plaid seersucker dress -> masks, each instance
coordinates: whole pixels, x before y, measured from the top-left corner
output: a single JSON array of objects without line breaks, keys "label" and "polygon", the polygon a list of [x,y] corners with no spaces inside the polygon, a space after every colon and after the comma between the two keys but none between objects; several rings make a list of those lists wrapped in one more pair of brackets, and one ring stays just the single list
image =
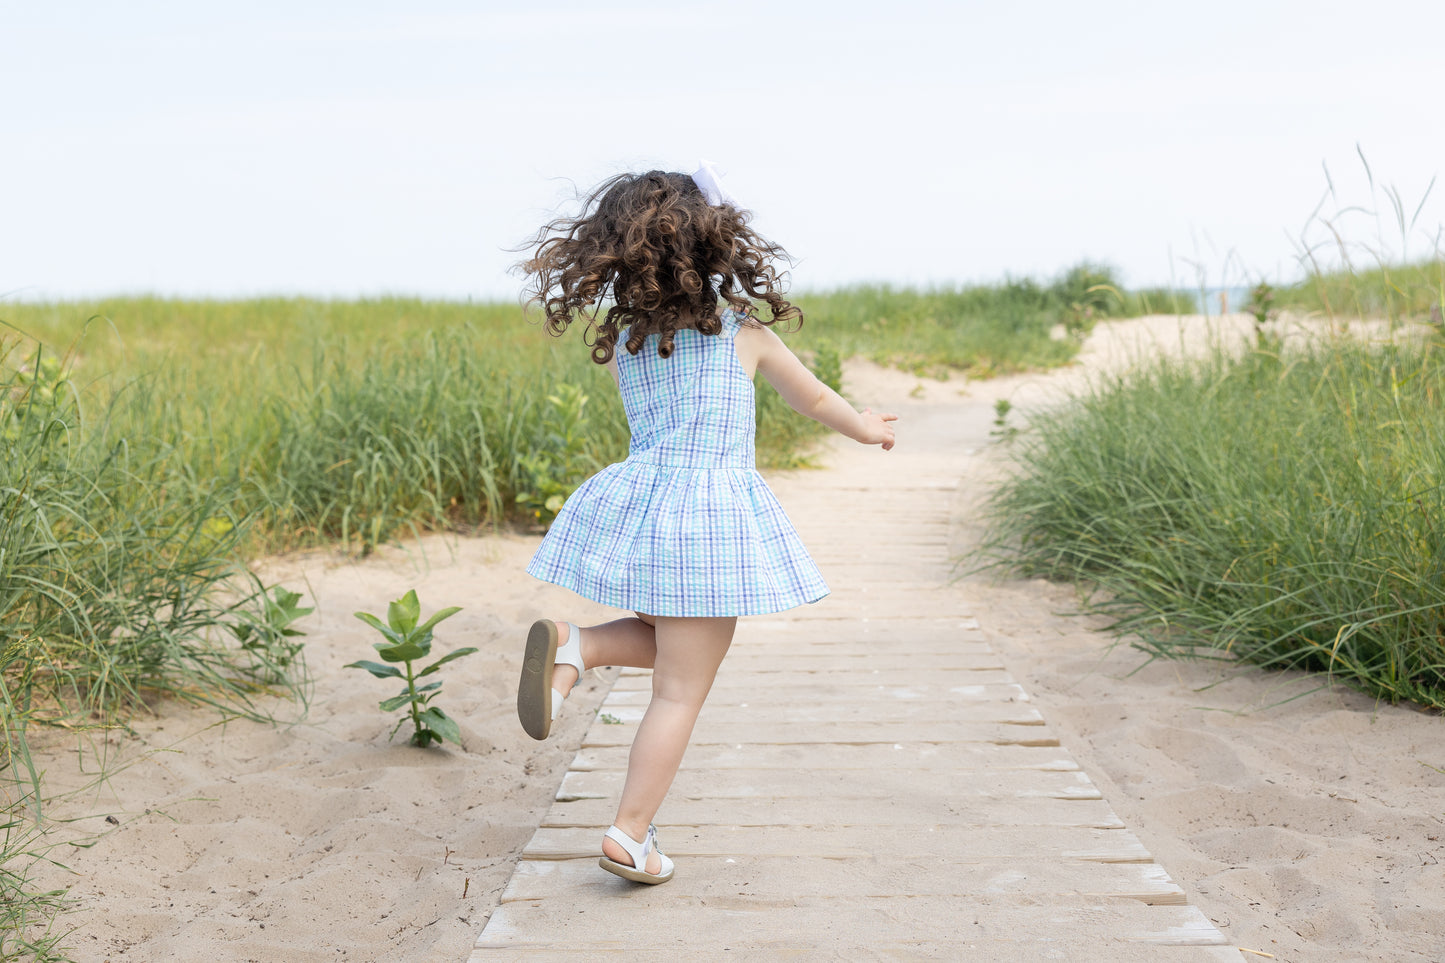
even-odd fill
[{"label": "plaid seersucker dress", "polygon": [[616,356],[620,391],[631,430],[630,455],[584,482],[566,502],[526,571],[605,605],[656,616],[711,617],[774,613],[823,598],[829,590],[778,502],[754,467],[755,403],[753,384],[737,360],[734,342],[741,318],[726,310],[721,334],[710,336],[688,329],[677,331],[672,355],[665,360],[656,354],[657,335],[651,335],[637,356],[619,348]]}]

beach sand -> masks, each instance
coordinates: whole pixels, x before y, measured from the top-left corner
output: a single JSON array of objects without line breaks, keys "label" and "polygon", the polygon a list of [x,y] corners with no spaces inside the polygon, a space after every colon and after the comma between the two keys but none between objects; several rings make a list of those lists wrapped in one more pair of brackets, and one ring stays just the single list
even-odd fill
[{"label": "beach sand", "polygon": [[[217,725],[213,714],[168,703],[130,729],[81,740],[48,733],[39,758],[53,789],[74,790],[52,808],[55,839],[92,837],[89,848],[58,847],[51,854],[68,868],[38,869],[43,883],[69,887],[77,908],[62,918],[76,960],[453,961],[465,959],[551,799],[612,676],[589,673],[548,743],[529,740],[515,721],[514,689],[523,634],[537,616],[599,622],[615,614],[522,573],[538,536],[431,537],[356,562],[327,552],[270,560],[262,575],[304,593],[318,611],[303,622],[314,683],[306,717],[277,727],[242,721]],[[1294,675],[1198,663],[1157,662],[1099,632],[1099,621],[1074,615],[1077,600],[1068,585],[970,576],[956,584],[1012,671],[1117,812],[1188,894],[1236,945],[1292,962],[1445,959],[1445,746],[1440,718]],[[846,388],[861,403],[900,410],[899,444],[948,444],[950,439],[909,437],[908,414],[922,406],[948,406],[955,418],[992,422],[994,399],[1009,398],[1023,414],[1063,402],[1092,375],[1121,369],[1143,354],[1195,352],[1212,337],[1248,338],[1248,321],[1160,318],[1100,325],[1071,369],[986,382],[922,379],[855,360],[845,367]],[[464,609],[438,629],[436,652],[471,644],[482,650],[447,667],[438,703],[462,723],[465,746],[414,750],[375,705],[395,687],[344,664],[369,655],[372,632],[351,613],[377,611],[413,587],[427,612],[453,604]],[[955,550],[964,559],[978,543],[977,505],[1008,464],[1006,445],[978,449],[955,495]],[[806,473],[793,473],[778,485],[790,498],[806,492]],[[101,754],[111,763],[109,777],[87,789]],[[294,720],[297,709],[278,702],[276,714]]]}]

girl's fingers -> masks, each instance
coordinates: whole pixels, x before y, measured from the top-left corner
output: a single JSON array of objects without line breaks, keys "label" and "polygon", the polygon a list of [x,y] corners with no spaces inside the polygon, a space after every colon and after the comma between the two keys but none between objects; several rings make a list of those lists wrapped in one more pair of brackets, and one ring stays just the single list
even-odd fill
[{"label": "girl's fingers", "polygon": [[878,419],[882,432],[882,437],[875,442],[881,445],[882,449],[886,451],[891,449],[894,445],[894,431],[890,423],[899,419],[897,415],[886,413],[874,414],[870,408],[865,408],[860,413],[864,418],[872,417]]}]

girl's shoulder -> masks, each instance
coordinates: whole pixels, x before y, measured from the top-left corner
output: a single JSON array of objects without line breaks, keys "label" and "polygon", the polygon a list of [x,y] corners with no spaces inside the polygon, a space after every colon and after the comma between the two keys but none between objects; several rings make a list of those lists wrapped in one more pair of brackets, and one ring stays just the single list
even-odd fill
[{"label": "girl's shoulder", "polygon": [[756,371],[760,361],[765,357],[774,354],[778,349],[786,350],[776,333],[771,328],[748,316],[739,316],[732,331],[734,344],[737,356],[745,371],[750,375]]}]

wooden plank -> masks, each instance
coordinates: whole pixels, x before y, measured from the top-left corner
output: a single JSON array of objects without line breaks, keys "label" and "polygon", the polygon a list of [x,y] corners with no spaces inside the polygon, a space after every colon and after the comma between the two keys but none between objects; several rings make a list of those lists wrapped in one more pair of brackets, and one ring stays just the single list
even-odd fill
[{"label": "wooden plank", "polygon": [[[925,795],[898,793],[889,801],[888,818],[897,827],[918,827],[921,832],[943,823],[964,826],[1076,826],[1114,829],[1124,825],[1105,801],[1093,799],[1064,800],[1046,797],[1022,797],[956,796],[945,793]],[[791,798],[694,799],[669,796],[657,815],[658,826],[863,826],[863,835],[878,822],[878,802],[876,798],[795,797]],[[541,825],[556,827],[606,828],[616,815],[615,799],[583,799],[553,804]]]},{"label": "wooden plank", "polygon": [[[1015,725],[986,722],[938,722],[923,724],[904,722],[844,722],[821,720],[815,723],[778,727],[761,721],[756,723],[713,723],[701,718],[693,733],[691,745],[718,744],[880,743],[899,744],[906,742],[951,742],[1049,746],[1058,745],[1057,739],[1047,727],[1040,725]],[[583,747],[631,745],[637,725],[593,723],[584,738]]]},{"label": "wooden plank", "polygon": [[[880,852],[899,857],[923,857],[945,852],[961,865],[990,860],[1054,860],[1062,862],[1153,863],[1153,857],[1131,831],[1121,828],[1035,826],[1026,833],[999,833],[996,828],[942,824],[921,829],[877,826],[864,833],[853,827],[807,826],[768,826],[743,829],[729,826],[663,827],[666,852],[675,857],[736,857],[739,853],[760,852],[778,856],[805,856],[838,859],[871,858]],[[544,827],[538,829],[522,854],[527,859],[597,858],[604,827]]]},{"label": "wooden plank", "polygon": [[[981,743],[910,743],[853,745],[825,743],[792,745],[690,745],[682,762],[681,770],[721,771],[731,769],[797,769],[823,766],[835,770],[874,769],[897,766],[907,769],[925,768],[956,773],[961,779],[979,771],[1036,770],[1067,771],[1078,770],[1078,764],[1068,752],[1058,746],[1028,746]],[[572,770],[625,769],[628,762],[628,746],[587,747],[579,752],[571,764]]]},{"label": "wooden plank", "polygon": [[[773,900],[813,897],[964,897],[1012,895],[1037,897],[1086,896],[1133,899],[1152,905],[1183,905],[1184,891],[1155,863],[1065,863],[1053,860],[985,860],[962,865],[935,854],[900,857],[890,854],[854,859],[764,855],[747,853],[734,856],[694,857],[679,861],[671,886],[674,898],[706,900],[744,895],[752,899]],[[578,896],[623,895],[636,886],[601,870],[596,855],[570,860],[522,860],[500,901],[553,899],[573,903]],[[665,852],[669,841],[660,840]]]},{"label": "wooden plank", "polygon": [[[812,726],[859,723],[904,723],[912,725],[915,733],[933,733],[938,726],[937,719],[946,718],[949,724],[974,723],[997,723],[1020,726],[1041,726],[1045,723],[1040,712],[1030,704],[1008,701],[984,701],[960,699],[951,702],[862,699],[821,702],[802,701],[792,703],[781,701],[758,704],[707,704],[702,711],[697,724],[700,731],[712,731],[727,726],[751,727],[759,723],[786,735]],[[603,725],[634,725],[640,722],[646,711],[646,704],[612,702],[603,703],[599,711],[607,715]]]},{"label": "wooden plank", "polygon": [[[719,706],[758,706],[874,702],[926,702],[943,709],[962,701],[1031,703],[1031,699],[1021,686],[1013,682],[1000,682],[981,685],[937,685],[924,682],[909,686],[847,685],[821,682],[798,689],[727,684],[728,679],[720,679],[709,695],[703,711],[707,712]],[[614,689],[604,699],[601,710],[622,706],[645,706],[651,698],[651,688]]]},{"label": "wooden plank", "polygon": [[[925,673],[910,669],[879,669],[868,672],[845,675],[827,670],[821,663],[807,669],[755,673],[734,676],[725,662],[717,681],[719,686],[774,687],[800,688],[814,684],[870,686],[905,686],[915,684],[979,685],[1014,682],[1013,677],[1003,667],[949,670],[930,670]],[[649,689],[651,685],[651,670],[622,669],[613,688],[624,691],[631,689]]]},{"label": "wooden plank", "polygon": [[[573,901],[555,899],[510,901],[497,907],[478,941],[478,947],[544,948],[581,940],[598,948],[687,951],[690,933],[708,932],[712,947],[733,953],[796,951],[814,954],[814,958],[854,958],[859,949],[880,942],[935,944],[942,938],[951,941],[957,959],[997,959],[987,951],[996,947],[1028,947],[1036,955],[1043,949],[1065,951],[1057,959],[1092,961],[1094,948],[1142,944],[1150,947],[1225,945],[1220,932],[1193,906],[1150,906],[1137,900],[1058,896],[1032,903],[1025,897],[993,896],[967,899],[902,897],[790,898],[715,897],[702,904],[667,893],[675,884],[656,887],[617,886],[615,897],[602,905],[628,908],[601,914],[576,912]],[[646,926],[621,924],[627,920],[646,920]]]},{"label": "wooden plank", "polygon": [[[669,799],[769,798],[775,800],[805,798],[888,798],[904,785],[921,796],[944,795],[951,797],[1003,798],[1102,799],[1102,794],[1083,771],[1056,772],[1028,770],[972,774],[967,778],[941,778],[937,770],[889,768],[872,771],[808,768],[789,771],[774,769],[680,770],[670,790]],[[558,803],[587,799],[617,799],[620,795],[627,772],[615,770],[567,771],[555,795]]]},{"label": "wooden plank", "polygon": [[938,670],[971,670],[1003,668],[999,656],[987,647],[977,647],[972,651],[961,650],[930,652],[910,652],[900,646],[893,650],[828,657],[825,661],[818,654],[783,651],[766,651],[761,648],[741,649],[728,655],[719,671],[719,676],[825,669],[831,675],[850,675],[867,676],[883,669],[912,671],[919,678]]}]

